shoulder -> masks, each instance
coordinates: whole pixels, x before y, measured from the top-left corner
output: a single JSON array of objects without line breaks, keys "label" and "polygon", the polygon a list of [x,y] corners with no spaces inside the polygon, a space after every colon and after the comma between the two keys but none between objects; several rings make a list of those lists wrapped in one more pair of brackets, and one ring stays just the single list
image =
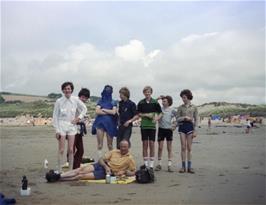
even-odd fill
[{"label": "shoulder", "polygon": [[130,100],[129,99],[129,104],[133,106],[136,106],[135,102],[134,102]]},{"label": "shoulder", "polygon": [[143,99],[138,102],[139,105],[144,104],[146,103],[145,99]]},{"label": "shoulder", "polygon": [[57,99],[55,103],[57,104],[63,101],[64,99],[64,97],[61,97]]}]

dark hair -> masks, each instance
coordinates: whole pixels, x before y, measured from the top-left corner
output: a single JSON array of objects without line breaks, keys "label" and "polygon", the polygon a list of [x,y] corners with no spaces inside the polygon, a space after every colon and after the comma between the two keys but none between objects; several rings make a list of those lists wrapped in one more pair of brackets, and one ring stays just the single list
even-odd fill
[{"label": "dark hair", "polygon": [[184,95],[190,100],[194,99],[193,98],[192,92],[188,89],[185,89],[181,91],[180,96],[181,97]]},{"label": "dark hair", "polygon": [[72,82],[65,82],[61,85],[61,89],[62,91],[65,87],[70,86],[72,90],[73,93],[74,89],[74,86]]},{"label": "dark hair", "polygon": [[86,89],[88,88],[83,88],[79,91],[78,95],[79,97],[84,96],[88,98],[90,98],[90,90]]},{"label": "dark hair", "polygon": [[120,93],[127,97],[128,98],[130,98],[130,92],[128,88],[127,87],[123,87],[119,90],[119,94]]},{"label": "dark hair", "polygon": [[173,101],[172,97],[167,95],[168,96],[164,96],[162,99],[162,100],[167,99],[169,105],[170,107],[173,103]]}]

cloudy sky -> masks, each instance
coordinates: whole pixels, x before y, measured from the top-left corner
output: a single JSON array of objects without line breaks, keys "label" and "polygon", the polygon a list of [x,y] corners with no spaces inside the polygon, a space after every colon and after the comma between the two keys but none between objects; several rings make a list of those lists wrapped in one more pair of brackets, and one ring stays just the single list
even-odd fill
[{"label": "cloudy sky", "polygon": [[2,65],[1,80],[1,90],[19,93],[46,95],[51,92],[60,92],[60,84],[65,81],[72,81],[76,89],[75,95],[82,86],[90,89],[93,95],[99,96],[101,91],[105,84],[111,84],[114,88],[114,97],[118,98],[118,91],[121,86],[127,86],[131,91],[132,99],[136,101],[142,98],[142,90],[145,85],[151,85],[154,89],[154,96],[169,94],[173,96],[176,104],[181,103],[179,96],[181,90],[187,88],[191,89],[194,95],[194,104],[216,101],[222,101],[260,104],[265,102],[265,5],[264,1],[250,2],[241,1],[229,2],[181,2],[44,2],[13,2],[1,1],[1,61]]}]

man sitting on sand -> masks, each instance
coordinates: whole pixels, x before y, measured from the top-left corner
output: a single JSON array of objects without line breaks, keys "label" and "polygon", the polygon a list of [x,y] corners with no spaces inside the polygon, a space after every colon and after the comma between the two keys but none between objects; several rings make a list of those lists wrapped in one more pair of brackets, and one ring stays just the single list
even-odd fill
[{"label": "man sitting on sand", "polygon": [[104,156],[100,158],[98,162],[94,164],[87,165],[83,167],[68,171],[64,173],[60,174],[53,172],[47,173],[46,178],[48,182],[52,182],[60,180],[61,181],[83,180],[94,179],[105,179],[107,173],[108,174],[118,176],[124,176],[122,175],[130,176],[134,176],[136,171],[136,164],[132,156],[129,152],[129,145],[128,141],[124,140],[120,142],[120,150],[114,150],[107,152]]}]

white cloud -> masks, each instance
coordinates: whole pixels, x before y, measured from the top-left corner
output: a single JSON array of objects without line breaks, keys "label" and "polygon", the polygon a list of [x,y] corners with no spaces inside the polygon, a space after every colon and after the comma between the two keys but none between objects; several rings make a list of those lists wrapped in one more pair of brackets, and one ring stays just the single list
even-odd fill
[{"label": "white cloud", "polygon": [[20,92],[25,92],[39,94],[47,94],[50,92],[60,92],[60,87],[61,83],[67,80],[73,81],[77,90],[81,87],[87,87],[91,89],[93,95],[99,95],[105,84],[110,84],[114,86],[115,97],[118,98],[118,91],[121,86],[128,86],[132,94],[132,98],[136,101],[142,98],[142,88],[146,85],[151,85],[154,89],[154,95],[169,94],[173,96],[175,100],[175,104],[181,103],[179,96],[179,92],[184,88],[188,88],[192,90],[195,96],[194,101],[197,104],[213,101],[224,101],[250,103],[264,103],[265,86],[264,59],[264,35],[259,32],[230,31],[226,32],[199,34],[193,34],[177,41],[167,48],[151,50],[147,51],[143,43],[139,40],[131,40],[125,45],[115,47],[110,50],[102,50],[89,43],[85,43],[76,45],[72,45],[60,52],[52,53],[39,59],[30,57],[18,60],[20,56],[5,57],[2,69],[2,89]]}]

